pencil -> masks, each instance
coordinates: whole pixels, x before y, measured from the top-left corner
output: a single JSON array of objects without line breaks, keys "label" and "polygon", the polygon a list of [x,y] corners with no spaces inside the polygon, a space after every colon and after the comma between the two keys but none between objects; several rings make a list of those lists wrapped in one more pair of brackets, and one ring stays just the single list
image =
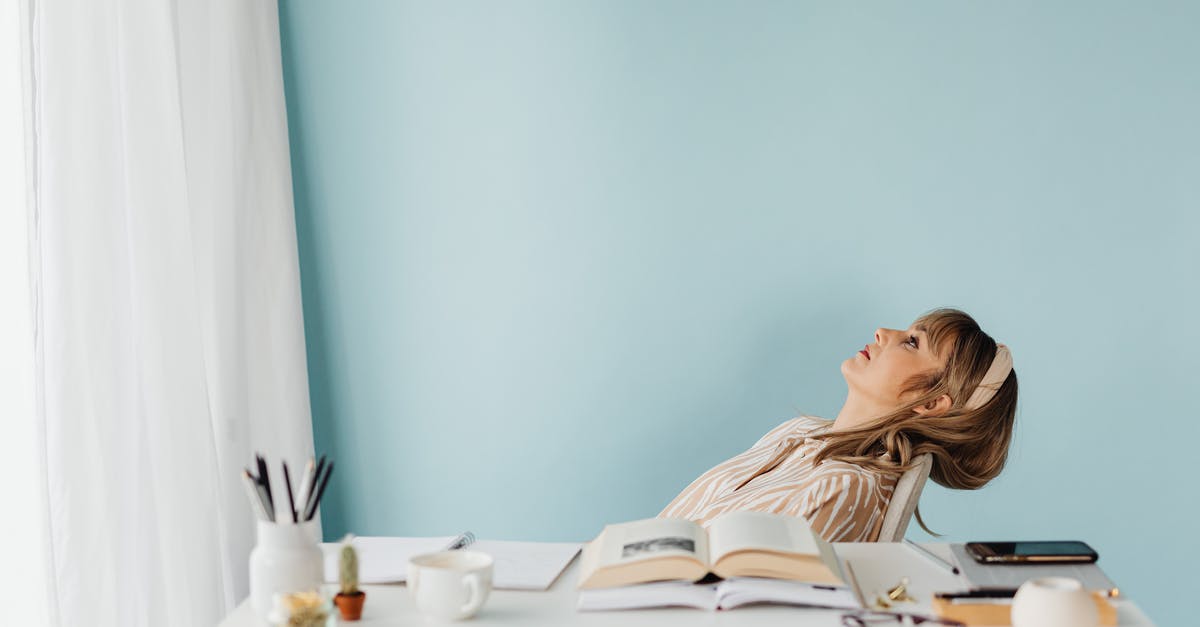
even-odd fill
[{"label": "pencil", "polygon": [[305,515],[307,513],[314,497],[320,482],[326,462],[326,456],[322,455],[318,459],[306,496],[306,500],[302,511]]},{"label": "pencil", "polygon": [[305,519],[306,521],[311,519],[315,514],[319,506],[320,501],[327,486],[334,467],[333,461],[331,459],[325,470],[324,476],[310,506],[310,509]]},{"label": "pencil", "polygon": [[275,512],[270,500],[266,489],[260,477],[255,477],[251,475],[255,483],[255,488],[266,514],[266,521],[275,522]]},{"label": "pencil", "polygon": [[275,521],[275,507],[270,484],[269,475],[269,471],[265,460],[261,455],[256,453],[256,460],[259,472],[258,481],[265,491],[266,501],[266,506],[270,515],[270,520]]},{"label": "pencil", "polygon": [[906,538],[902,542],[908,546],[931,562],[944,569],[949,570],[952,574],[956,575],[960,574],[960,570],[957,566],[950,563],[925,548]]},{"label": "pencil", "polygon": [[302,518],[307,508],[310,486],[315,464],[315,460],[310,457],[301,479],[295,502],[299,516]]},{"label": "pencil", "polygon": [[257,519],[265,521],[269,520],[258,489],[258,485],[249,471],[244,469],[242,476],[247,495],[250,500],[251,508]]},{"label": "pencil", "polygon": [[289,470],[285,459],[282,463],[283,472],[289,504],[289,510],[294,524],[298,522],[298,516],[296,510]]}]

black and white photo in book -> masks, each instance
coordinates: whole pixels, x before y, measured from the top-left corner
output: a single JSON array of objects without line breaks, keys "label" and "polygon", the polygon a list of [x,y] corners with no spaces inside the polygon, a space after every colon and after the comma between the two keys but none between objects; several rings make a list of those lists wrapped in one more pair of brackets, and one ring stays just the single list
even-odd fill
[{"label": "black and white photo in book", "polygon": [[693,539],[682,537],[661,537],[627,544],[622,547],[622,559],[649,553],[655,553],[668,550],[680,550],[695,554],[695,544]]}]

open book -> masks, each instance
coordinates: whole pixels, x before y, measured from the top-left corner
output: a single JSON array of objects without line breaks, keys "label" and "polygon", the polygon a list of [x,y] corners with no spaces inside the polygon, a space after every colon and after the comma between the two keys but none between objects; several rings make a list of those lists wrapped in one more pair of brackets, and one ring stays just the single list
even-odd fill
[{"label": "open book", "polygon": [[699,583],[672,581],[663,581],[611,588],[586,589],[580,591],[577,602],[577,610],[617,610],[651,608],[667,606],[682,606],[708,610],[726,610],[750,604],[765,603],[845,609],[859,609],[863,606],[850,587],[803,583],[787,580],[746,577],[728,579],[715,583]]},{"label": "open book", "polygon": [[802,518],[758,512],[732,512],[719,517],[706,530],[697,523],[680,519],[649,519],[606,526],[598,537],[586,545],[581,558],[579,589],[609,588],[649,582],[672,580],[699,581],[711,573],[721,578],[746,577],[785,579],[812,584],[842,586],[844,580],[838,560],[830,545],[816,534]]}]

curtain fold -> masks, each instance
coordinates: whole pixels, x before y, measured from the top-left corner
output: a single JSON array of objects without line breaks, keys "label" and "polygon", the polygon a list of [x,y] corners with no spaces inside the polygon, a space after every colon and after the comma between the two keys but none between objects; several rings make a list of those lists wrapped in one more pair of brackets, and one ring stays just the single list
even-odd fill
[{"label": "curtain fold", "polygon": [[103,0],[25,0],[32,171],[31,232],[40,409],[43,425],[55,609],[61,625],[213,625],[247,594],[247,561],[255,530],[239,476],[255,449],[269,454],[277,480],[281,458],[298,467],[313,453],[276,3],[261,0],[163,1]]}]

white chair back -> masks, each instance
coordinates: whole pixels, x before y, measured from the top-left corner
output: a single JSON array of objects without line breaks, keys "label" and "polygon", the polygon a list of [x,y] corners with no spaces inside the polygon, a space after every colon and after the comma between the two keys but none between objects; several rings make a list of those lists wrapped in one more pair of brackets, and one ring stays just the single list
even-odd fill
[{"label": "white chair back", "polygon": [[877,542],[899,542],[903,540],[908,525],[916,508],[925,483],[931,470],[932,458],[927,452],[916,458],[914,467],[903,473],[898,481],[888,505]]}]

